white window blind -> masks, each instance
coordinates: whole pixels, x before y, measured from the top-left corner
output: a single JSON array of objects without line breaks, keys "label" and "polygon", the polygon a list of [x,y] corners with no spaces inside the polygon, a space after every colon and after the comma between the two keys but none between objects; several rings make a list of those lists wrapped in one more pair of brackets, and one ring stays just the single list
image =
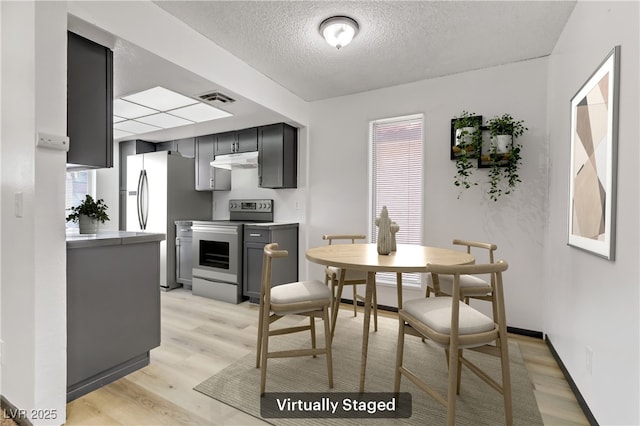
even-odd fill
[{"label": "white window blind", "polygon": [[[372,121],[371,125],[370,146],[371,181],[371,205],[370,209],[371,229],[371,242],[376,242],[378,229],[374,221],[379,215],[383,206],[387,206],[390,218],[399,225],[400,229],[396,236],[397,244],[422,244],[423,200],[423,121],[422,114],[389,119]],[[403,274],[403,284],[420,285],[420,274]],[[386,282],[395,283],[396,279],[395,274],[387,273],[379,273],[376,277],[377,282]]]},{"label": "white window blind", "polygon": [[[65,209],[77,206],[85,199],[86,194],[88,194],[95,198],[95,170],[84,170],[82,171],[70,171],[66,172],[65,191]],[[66,222],[67,229],[78,229],[78,223],[72,222]],[[66,210],[65,217],[71,212],[67,211]]]}]

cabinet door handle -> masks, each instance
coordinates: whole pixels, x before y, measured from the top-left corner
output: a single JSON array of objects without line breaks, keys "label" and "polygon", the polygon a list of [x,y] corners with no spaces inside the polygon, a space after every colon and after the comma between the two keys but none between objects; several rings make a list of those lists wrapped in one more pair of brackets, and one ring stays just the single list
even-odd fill
[{"label": "cabinet door handle", "polygon": [[258,237],[262,236],[262,234],[258,233],[250,233],[249,236],[252,237]]}]

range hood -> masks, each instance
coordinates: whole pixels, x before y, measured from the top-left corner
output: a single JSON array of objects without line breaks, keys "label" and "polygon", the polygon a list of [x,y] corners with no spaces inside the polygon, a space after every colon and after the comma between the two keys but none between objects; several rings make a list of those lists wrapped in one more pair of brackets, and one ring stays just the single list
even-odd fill
[{"label": "range hood", "polygon": [[252,152],[240,153],[235,153],[223,155],[217,155],[214,160],[209,164],[214,167],[230,170],[234,168],[256,168],[258,165],[258,154],[257,150]]}]

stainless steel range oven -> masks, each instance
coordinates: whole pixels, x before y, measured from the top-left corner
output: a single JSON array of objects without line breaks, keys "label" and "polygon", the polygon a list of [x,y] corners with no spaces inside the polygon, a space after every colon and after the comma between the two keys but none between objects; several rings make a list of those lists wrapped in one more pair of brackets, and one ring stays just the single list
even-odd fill
[{"label": "stainless steel range oven", "polygon": [[192,290],[193,294],[236,304],[242,302],[243,240],[243,227],[245,223],[262,222],[273,222],[273,200],[258,199],[260,200],[229,200],[230,220],[202,221],[193,221],[193,277]]}]

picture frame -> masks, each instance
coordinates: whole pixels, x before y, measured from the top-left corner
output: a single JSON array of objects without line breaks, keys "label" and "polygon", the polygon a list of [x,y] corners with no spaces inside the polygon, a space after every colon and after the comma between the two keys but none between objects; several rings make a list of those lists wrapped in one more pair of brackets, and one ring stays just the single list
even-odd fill
[{"label": "picture frame", "polygon": [[617,159],[619,100],[620,46],[615,46],[573,97],[571,101],[570,141],[571,145],[570,163],[568,217],[568,245],[581,249],[609,260],[615,260],[615,230]]},{"label": "picture frame", "polygon": [[[456,131],[455,125],[459,118],[451,118],[451,128],[450,151],[450,159],[453,160],[460,156],[460,155],[457,149]],[[479,146],[476,151],[471,153],[467,153],[467,158],[471,158],[476,159],[479,155]],[[480,115],[476,116],[469,117],[473,120],[478,122],[481,127],[482,117],[483,116]]]},{"label": "picture frame", "polygon": [[482,143],[480,147],[480,151],[478,157],[478,168],[489,168],[493,166],[497,163],[498,167],[506,167],[508,163],[508,160],[510,153],[505,153],[502,158],[496,162],[491,157],[491,138],[490,131],[488,126],[481,126],[482,138]]}]

